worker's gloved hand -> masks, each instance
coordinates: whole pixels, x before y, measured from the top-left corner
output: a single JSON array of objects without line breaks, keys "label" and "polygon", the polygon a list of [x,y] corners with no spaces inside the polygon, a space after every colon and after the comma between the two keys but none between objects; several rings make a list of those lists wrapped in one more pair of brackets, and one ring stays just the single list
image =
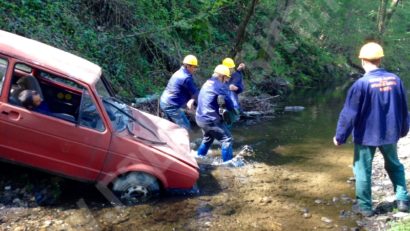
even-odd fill
[{"label": "worker's gloved hand", "polygon": [[235,110],[228,110],[226,109],[225,100],[224,96],[220,95],[221,96],[218,96],[217,100],[219,107],[219,113],[224,121],[227,125],[231,125],[235,122],[235,118],[236,118],[238,112]]},{"label": "worker's gloved hand", "polygon": [[195,100],[194,99],[190,99],[187,103],[187,108],[190,110],[194,110],[195,108]]},{"label": "worker's gloved hand", "polygon": [[225,96],[221,95],[218,95],[217,102],[220,109],[226,109],[225,100]]},{"label": "worker's gloved hand", "polygon": [[220,113],[224,121],[227,125],[232,125],[235,121],[235,117],[236,119],[237,114],[236,110],[229,110],[223,109],[221,110],[220,108]]}]

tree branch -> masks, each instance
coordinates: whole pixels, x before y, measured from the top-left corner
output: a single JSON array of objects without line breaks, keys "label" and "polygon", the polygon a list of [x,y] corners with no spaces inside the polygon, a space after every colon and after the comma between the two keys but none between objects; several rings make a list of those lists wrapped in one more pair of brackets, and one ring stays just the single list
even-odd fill
[{"label": "tree branch", "polygon": [[256,6],[259,0],[252,0],[248,8],[247,13],[244,20],[241,23],[238,30],[236,39],[236,43],[234,47],[231,51],[229,55],[230,57],[234,58],[238,52],[239,53],[241,51],[243,42],[244,40],[246,29],[247,26],[254,12]]}]

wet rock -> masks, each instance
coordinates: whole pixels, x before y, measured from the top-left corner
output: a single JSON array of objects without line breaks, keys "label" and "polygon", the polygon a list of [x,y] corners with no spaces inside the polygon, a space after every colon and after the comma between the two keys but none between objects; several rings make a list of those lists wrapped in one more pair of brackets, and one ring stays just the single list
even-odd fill
[{"label": "wet rock", "polygon": [[385,215],[380,215],[382,216],[377,216],[375,219],[379,221],[386,222],[392,221],[391,220],[391,218],[389,216]]},{"label": "wet rock", "polygon": [[76,212],[71,214],[65,221],[68,224],[73,227],[77,227],[85,225],[90,223],[91,216],[90,218],[86,211],[82,211],[84,212]]},{"label": "wet rock", "polygon": [[332,223],[334,221],[332,219],[325,217],[321,217],[321,221],[322,221],[328,224]]},{"label": "wet rock", "polygon": [[206,204],[199,208],[198,207],[197,213],[206,213],[210,212],[214,210],[214,206],[213,206],[210,204],[206,203]]},{"label": "wet rock", "polygon": [[15,231],[24,231],[28,230],[24,225],[22,226],[18,226],[13,228],[14,230]]},{"label": "wet rock", "polygon": [[11,186],[6,186],[5,185],[4,190],[8,191],[11,190]]},{"label": "wet rock", "polygon": [[16,199],[13,199],[12,203],[15,204],[20,204],[20,202],[21,202],[19,198],[14,198]]},{"label": "wet rock", "polygon": [[312,217],[311,213],[307,212],[306,212],[304,213],[303,214],[303,218],[308,219]]},{"label": "wet rock", "polygon": [[202,201],[204,201],[208,202],[212,200],[212,198],[208,197],[201,197],[199,199]]},{"label": "wet rock", "polygon": [[342,219],[346,219],[349,215],[349,213],[347,211],[343,210],[342,209],[339,213],[339,217]]},{"label": "wet rock", "polygon": [[300,211],[303,213],[309,213],[309,209],[307,208],[302,208]]},{"label": "wet rock", "polygon": [[359,227],[363,227],[367,225],[365,224],[367,224],[365,220],[357,220],[356,223]]},{"label": "wet rock", "polygon": [[352,202],[352,199],[348,196],[346,194],[342,194],[340,197],[340,199],[344,202]]},{"label": "wet rock", "polygon": [[248,145],[243,145],[245,146],[242,146],[240,151],[239,151],[238,155],[246,157],[253,156],[255,155],[255,151],[253,150],[252,146]]},{"label": "wet rock", "polygon": [[321,199],[317,199],[313,202],[316,204],[323,204],[324,202],[325,201]]},{"label": "wet rock", "polygon": [[44,221],[42,227],[42,228],[46,228],[50,226],[52,226],[50,225],[54,222],[50,220],[46,220],[48,221]]},{"label": "wet rock", "polygon": [[265,204],[271,203],[272,202],[272,198],[270,197],[263,197],[262,199],[261,197],[260,203]]},{"label": "wet rock", "polygon": [[295,112],[302,111],[306,108],[305,107],[301,106],[285,106],[284,109],[285,112]]},{"label": "wet rock", "polygon": [[224,208],[223,210],[222,208],[221,215],[230,216],[236,213],[236,210],[232,208]]},{"label": "wet rock", "polygon": [[340,229],[340,231],[349,231],[349,227],[345,226],[341,226]]}]

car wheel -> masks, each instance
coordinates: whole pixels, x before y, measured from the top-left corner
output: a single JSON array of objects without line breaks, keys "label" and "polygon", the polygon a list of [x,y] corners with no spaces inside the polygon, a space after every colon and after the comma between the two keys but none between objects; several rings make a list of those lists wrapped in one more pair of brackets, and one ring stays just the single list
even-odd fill
[{"label": "car wheel", "polygon": [[154,197],[158,195],[160,191],[160,187],[158,182],[156,178],[151,175],[145,173],[139,172],[132,172],[115,180],[113,184],[113,191],[125,205],[132,205],[141,203],[145,202]]}]

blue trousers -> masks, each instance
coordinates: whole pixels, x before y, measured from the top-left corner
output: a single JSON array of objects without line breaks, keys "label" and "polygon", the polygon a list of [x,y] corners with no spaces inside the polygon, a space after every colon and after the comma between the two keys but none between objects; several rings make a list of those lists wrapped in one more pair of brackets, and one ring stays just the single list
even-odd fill
[{"label": "blue trousers", "polygon": [[221,149],[222,154],[222,158],[224,162],[229,160],[233,158],[232,143],[233,141],[231,133],[227,127],[226,124],[221,121],[216,123],[204,123],[196,121],[198,126],[201,128],[203,135],[202,143],[198,149],[198,155],[205,156],[207,153],[214,140],[215,139],[219,140],[222,146]]},{"label": "blue trousers", "polygon": [[161,101],[160,103],[160,107],[163,112],[164,112],[166,119],[170,120],[170,121],[175,123],[181,127],[186,129],[189,131],[191,130],[191,126],[189,121],[182,109],[174,105],[169,104]]},{"label": "blue trousers", "polygon": [[383,156],[386,170],[393,185],[397,200],[409,201],[409,199],[406,184],[404,167],[399,160],[397,154],[397,144],[391,144],[379,146],[367,146],[355,144],[354,153],[354,163],[353,168],[356,181],[356,198],[360,208],[364,210],[372,210],[371,180],[372,164],[376,148],[379,148]]}]

